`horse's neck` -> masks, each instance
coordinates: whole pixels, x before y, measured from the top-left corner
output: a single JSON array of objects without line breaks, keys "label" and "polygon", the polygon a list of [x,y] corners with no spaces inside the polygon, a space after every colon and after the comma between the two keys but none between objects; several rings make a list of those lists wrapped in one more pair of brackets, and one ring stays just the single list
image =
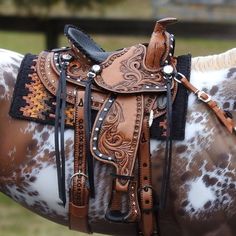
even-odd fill
[{"label": "horse's neck", "polygon": [[[192,84],[196,86],[200,90],[202,90],[210,94],[215,101],[224,109],[232,111],[236,109],[235,106],[235,101],[236,79],[236,48],[225,53],[213,56],[201,57],[193,58],[192,63],[191,77],[190,80]],[[191,107],[195,101],[194,96],[190,96],[189,107]]]}]

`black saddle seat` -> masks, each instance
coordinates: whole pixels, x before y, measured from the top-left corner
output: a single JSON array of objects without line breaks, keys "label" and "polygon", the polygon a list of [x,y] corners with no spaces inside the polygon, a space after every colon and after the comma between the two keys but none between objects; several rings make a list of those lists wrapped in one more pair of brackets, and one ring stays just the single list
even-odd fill
[{"label": "black saddle seat", "polygon": [[106,60],[109,55],[113,53],[111,52],[107,52],[105,51],[90,38],[90,36],[85,33],[78,28],[72,25],[66,25],[64,29],[64,33],[69,40],[70,40],[73,45],[95,63],[100,63]]}]

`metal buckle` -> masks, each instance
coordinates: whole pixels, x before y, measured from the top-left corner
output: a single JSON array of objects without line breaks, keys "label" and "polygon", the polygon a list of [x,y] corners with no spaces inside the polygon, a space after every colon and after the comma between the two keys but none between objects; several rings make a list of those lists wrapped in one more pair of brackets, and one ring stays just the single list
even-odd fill
[{"label": "metal buckle", "polygon": [[78,176],[82,176],[86,178],[88,178],[88,175],[85,174],[79,170],[79,172],[73,174],[70,179],[70,187],[72,182],[72,181],[74,177]]},{"label": "metal buckle", "polygon": [[[211,100],[211,96],[206,93],[207,92],[202,91],[198,91],[197,94],[198,99],[206,103],[207,103]],[[202,98],[202,95],[206,95],[208,97],[206,99]]]},{"label": "metal buckle", "polygon": [[182,73],[178,72],[177,75],[178,77],[178,75],[182,77],[179,79],[178,79],[175,75],[174,80],[181,84],[182,83],[181,80],[182,78],[186,78],[185,77]]},{"label": "metal buckle", "polygon": [[96,77],[96,73],[95,73],[91,71],[90,70],[87,74],[87,77],[94,78]]}]

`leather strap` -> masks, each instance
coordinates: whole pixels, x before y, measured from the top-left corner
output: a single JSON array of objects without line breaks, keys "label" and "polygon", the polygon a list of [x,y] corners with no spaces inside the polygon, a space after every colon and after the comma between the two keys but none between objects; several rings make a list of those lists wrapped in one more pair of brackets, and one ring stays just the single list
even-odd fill
[{"label": "leather strap", "polygon": [[149,123],[148,125],[149,120],[149,116],[145,116],[143,120],[142,127],[142,131],[140,140],[139,151],[139,173],[140,177],[139,178],[140,184],[139,189],[140,197],[141,219],[141,221],[139,225],[140,235],[148,236],[157,235],[156,227],[155,222],[155,216],[153,213],[153,193],[151,177],[151,171],[150,148],[150,144]]},{"label": "leather strap", "polygon": [[207,104],[208,107],[214,112],[217,117],[221,122],[227,129],[230,133],[235,134],[236,134],[236,125],[233,120],[229,113],[228,113],[221,109],[215,101],[211,99],[211,96],[205,92],[198,89],[187,80],[186,77],[181,74],[180,73],[181,78],[179,80],[187,89],[195,94],[198,98],[200,100]]},{"label": "leather strap", "polygon": [[89,190],[87,186],[86,163],[86,145],[90,145],[86,143],[84,111],[84,99],[85,91],[77,91],[76,99],[75,114],[75,132],[74,155],[74,174],[71,178],[70,196],[69,209],[69,225],[70,229],[77,230],[81,232],[87,233],[91,233],[91,231],[88,222],[88,212],[89,194]]},{"label": "leather strap", "polygon": [[62,200],[64,207],[66,203],[65,176],[65,153],[64,140],[65,118],[65,110],[66,102],[65,98],[66,90],[66,64],[64,63],[60,60],[61,65],[62,63],[62,68],[56,94],[56,98],[55,119],[55,133],[54,137],[55,143],[55,153],[56,157],[57,173],[58,182],[59,198]]}]

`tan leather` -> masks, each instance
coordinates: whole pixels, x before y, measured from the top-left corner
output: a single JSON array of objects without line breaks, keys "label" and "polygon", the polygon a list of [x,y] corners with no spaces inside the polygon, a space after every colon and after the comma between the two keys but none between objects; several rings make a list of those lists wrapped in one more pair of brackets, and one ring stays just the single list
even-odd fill
[{"label": "tan leather", "polygon": [[[97,85],[109,91],[117,93],[126,94],[131,94],[143,92],[163,92],[166,90],[165,85],[165,81],[163,78],[162,72],[160,68],[160,63],[159,67],[151,69],[146,67],[145,63],[144,58],[147,58],[146,53],[146,47],[140,44],[130,47],[131,48],[126,48],[121,51],[116,52],[109,57],[101,64],[102,70],[101,74],[96,77],[95,81]],[[158,50],[166,51],[166,46],[164,46],[166,42],[165,38],[163,38],[163,43]],[[174,84],[173,82],[172,87],[173,89]],[[155,53],[159,55],[159,52]]]},{"label": "tan leather", "polygon": [[139,178],[140,200],[141,216],[140,229],[141,233],[145,236],[152,236],[155,231],[155,217],[156,217],[153,213],[153,193],[151,175],[152,177],[151,168],[150,143],[149,124],[148,126],[149,117],[146,115],[143,120],[142,127],[142,131],[140,140],[139,151],[138,156],[139,154]]},{"label": "tan leather", "polygon": [[[110,108],[108,107],[111,103],[109,97],[98,114],[93,127],[91,139],[91,152],[95,158],[102,162],[113,165],[116,169],[116,175],[132,176],[137,153],[141,129],[141,125],[143,117],[143,97],[139,95],[134,95],[130,96],[118,96]],[[115,185],[116,190],[126,192],[128,191],[129,180],[127,180],[116,178]]]},{"label": "tan leather", "polygon": [[[115,169],[112,193],[106,216],[115,221],[116,216],[111,213],[117,211],[121,222],[131,223],[140,222],[140,230],[144,236],[151,236],[155,230],[155,217],[152,211],[153,205],[153,194],[151,184],[151,174],[149,124],[148,126],[150,111],[154,110],[154,118],[166,113],[165,108],[158,108],[156,100],[166,92],[166,84],[161,68],[168,63],[175,65],[172,55],[174,46],[172,36],[164,30],[167,25],[175,21],[172,17],[157,23],[148,47],[140,44],[114,52],[100,65],[102,70],[94,79],[91,89],[92,95],[92,109],[99,110],[92,129],[90,144],[90,149],[92,154],[98,161],[112,165]],[[73,48],[61,51],[59,55],[71,58],[68,62],[67,73],[66,102],[73,105],[71,114],[75,114],[73,123],[75,128],[74,176],[72,178],[72,185],[70,189],[69,218],[70,228],[83,232],[90,232],[88,221],[88,206],[89,190],[87,186],[85,146],[89,144],[85,143],[84,100],[84,92],[87,75],[92,65],[91,61],[83,57],[82,53]],[[39,56],[37,64],[37,73],[47,90],[55,96],[59,79],[60,69],[57,52],[42,52]],[[124,215],[122,201],[124,196],[128,201],[128,208]],[[173,81],[171,88],[174,100],[177,89],[177,82]],[[139,179],[135,170],[135,163],[139,164]]]},{"label": "tan leather", "polygon": [[168,47],[169,43],[169,35],[166,31],[166,29],[167,25],[172,24],[177,22],[177,18],[164,18],[164,19],[157,21],[153,32],[147,48],[147,53],[145,59],[145,64],[148,68],[152,69],[156,69],[160,68],[161,63],[163,63],[166,59],[168,55],[169,51]]},{"label": "tan leather", "polygon": [[214,113],[217,117],[227,129],[230,133],[234,133],[235,135],[236,124],[235,124],[233,119],[228,116],[218,105],[215,101],[211,99],[211,96],[204,92],[199,90],[193,85],[184,77],[181,78],[181,83],[190,91],[194,93],[198,98],[199,99],[206,103],[206,104]]},{"label": "tan leather", "polygon": [[[38,59],[36,66],[37,74],[42,82],[49,92],[55,96],[58,84],[59,76],[59,70],[55,64],[55,52],[50,52],[44,51],[39,54]],[[82,61],[79,68],[78,63],[75,59],[75,61],[71,62],[68,72],[70,76],[67,80],[66,101],[71,104],[75,104],[76,99],[76,95],[78,87],[84,90],[84,86],[83,80],[87,80],[87,74],[91,66],[92,65],[87,62]],[[92,109],[99,110],[107,97],[108,94],[103,92],[97,87],[93,87],[92,98]],[[73,57],[72,51],[67,51],[67,54],[71,54]],[[77,66],[75,68],[72,66],[75,65]],[[74,70],[70,69],[70,68],[74,68]],[[76,79],[80,78],[80,80]]]},{"label": "tan leather", "polygon": [[85,91],[79,90],[76,95],[75,120],[75,131],[74,154],[74,175],[72,175],[70,192],[69,197],[70,197],[69,202],[69,225],[70,229],[77,230],[81,232],[89,233],[91,232],[88,223],[88,209],[89,195],[89,191],[87,187],[86,164],[86,141],[85,132],[84,109],[84,101]]},{"label": "tan leather", "polygon": [[76,231],[87,233],[91,233],[91,231],[88,225],[88,204],[87,204],[83,206],[78,206],[70,202],[69,205],[69,228],[73,230],[78,230]]},{"label": "tan leather", "polygon": [[[58,84],[59,76],[59,68],[56,67],[55,52],[44,51],[39,54],[36,65],[36,71],[38,72],[33,75],[39,78],[49,93],[50,92],[55,97]],[[79,87],[82,91],[85,86],[83,82],[86,78],[88,72],[90,68],[89,66],[91,62],[83,61],[80,63],[87,63],[87,66],[83,66],[79,67],[78,62],[77,56],[75,56],[76,60],[72,61],[72,65],[76,65],[74,69],[69,69],[71,77],[67,78],[66,101],[70,104],[74,105],[76,100],[76,92]],[[99,82],[97,86],[92,86],[92,94],[91,98],[92,102],[92,109],[96,110],[100,110],[105,101],[109,95],[108,91],[101,90]],[[160,71],[158,70],[148,70],[146,67],[145,71],[149,74],[150,82],[153,82],[153,76],[155,78],[156,75],[159,75]],[[153,107],[154,115],[154,119],[166,113],[166,110],[160,110],[157,106]],[[110,79],[113,79],[114,74],[118,73],[118,67],[117,62],[115,68],[106,76]],[[165,90],[163,81],[156,80],[155,85],[160,85],[159,91]],[[145,53],[146,49],[143,45],[137,45],[129,49],[141,48]],[[177,83],[173,83],[173,93],[174,91],[173,99],[177,92]],[[71,54],[74,57],[73,50],[69,49],[63,53]],[[151,92],[154,90],[149,88],[143,90]],[[81,71],[82,75],[78,76]],[[148,82],[147,80],[146,80],[142,82]],[[81,78],[79,81],[76,79]],[[74,68],[71,65],[70,68]],[[134,93],[131,90],[130,93]],[[116,70],[116,73],[113,71]],[[123,93],[122,91],[119,92]]]}]

